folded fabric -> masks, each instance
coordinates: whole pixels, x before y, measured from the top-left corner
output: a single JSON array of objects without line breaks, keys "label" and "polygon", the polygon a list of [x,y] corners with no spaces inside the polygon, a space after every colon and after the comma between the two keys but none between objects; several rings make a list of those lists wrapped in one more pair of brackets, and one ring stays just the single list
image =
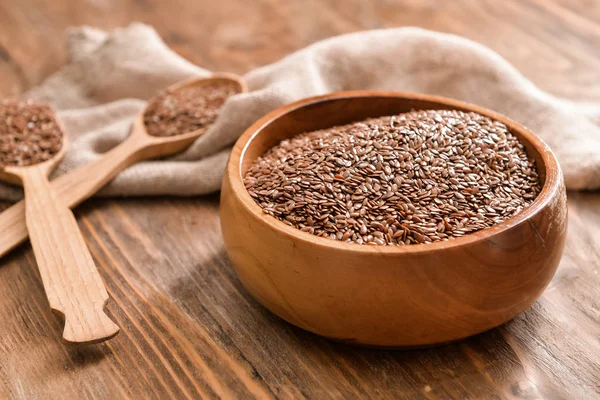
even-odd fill
[{"label": "folded fabric", "polygon": [[[600,104],[582,104],[558,98],[539,89],[500,56],[486,47],[461,37],[414,28],[398,28],[352,33],[324,40],[290,55],[275,63],[251,71],[244,76],[251,92],[230,97],[216,123],[186,151],[172,158],[142,162],[124,171],[102,190],[98,195],[201,195],[219,190],[230,147],[246,128],[269,111],[295,100],[336,91],[366,89],[417,92],[447,96],[483,106],[506,115],[527,126],[544,139],[556,153],[564,172],[568,189],[596,189],[600,187]],[[89,27],[71,29],[67,36],[69,63],[39,86],[29,91],[26,96],[53,104],[70,135],[71,148],[54,175],[62,174],[94,159],[126,138],[135,115],[143,109],[145,101],[170,84],[195,76],[209,76],[210,72],[192,64],[169,49],[151,27],[140,23],[108,33]],[[0,184],[0,199],[15,200],[21,197],[20,189]]]}]

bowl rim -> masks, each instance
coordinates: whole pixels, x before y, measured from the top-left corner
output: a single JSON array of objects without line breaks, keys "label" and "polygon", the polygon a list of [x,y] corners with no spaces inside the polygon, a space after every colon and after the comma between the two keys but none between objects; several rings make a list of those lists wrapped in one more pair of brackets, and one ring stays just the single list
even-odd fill
[{"label": "bowl rim", "polygon": [[[239,201],[247,212],[260,223],[292,240],[333,250],[372,254],[389,255],[425,253],[460,247],[491,238],[526,222],[548,206],[562,185],[562,172],[555,155],[544,141],[524,126],[501,114],[473,104],[441,96],[408,92],[356,90],[336,92],[307,98],[282,106],[270,112],[255,122],[239,137],[234,146],[225,171],[225,179],[229,180],[231,192]],[[544,164],[546,175],[542,189],[534,201],[519,213],[491,227],[451,240],[401,246],[391,245],[369,245],[345,242],[317,236],[300,230],[264,213],[262,209],[250,195],[243,183],[241,166],[247,150],[255,138],[262,132],[264,128],[279,118],[301,108],[330,101],[366,97],[397,98],[438,103],[448,107],[460,108],[478,113],[503,123],[512,131],[518,131],[520,137],[527,141],[539,154]]]}]

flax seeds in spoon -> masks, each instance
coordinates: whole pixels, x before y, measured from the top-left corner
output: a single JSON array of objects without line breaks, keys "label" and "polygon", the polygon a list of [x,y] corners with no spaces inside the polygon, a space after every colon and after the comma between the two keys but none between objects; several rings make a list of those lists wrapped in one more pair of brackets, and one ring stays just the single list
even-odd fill
[{"label": "flax seeds in spoon", "polygon": [[172,136],[207,128],[215,122],[224,103],[231,96],[240,92],[239,86],[234,82],[224,83],[221,81],[204,85],[187,87],[176,89],[168,89],[153,98],[148,105],[144,114],[144,122],[148,134],[155,136]]},{"label": "flax seeds in spoon", "polygon": [[27,166],[37,164],[51,159],[62,147],[62,133],[52,110],[48,105],[36,104],[31,101],[0,100],[0,167],[11,166]]},{"label": "flax seeds in spoon", "polygon": [[385,245],[406,245],[442,241],[463,236],[497,224],[517,214],[533,201],[541,190],[535,162],[528,158],[523,145],[503,124],[476,113],[445,110],[427,110],[382,117],[297,135],[276,145],[254,162],[245,175],[244,182],[249,193],[265,212],[289,225],[321,237],[362,244]]}]

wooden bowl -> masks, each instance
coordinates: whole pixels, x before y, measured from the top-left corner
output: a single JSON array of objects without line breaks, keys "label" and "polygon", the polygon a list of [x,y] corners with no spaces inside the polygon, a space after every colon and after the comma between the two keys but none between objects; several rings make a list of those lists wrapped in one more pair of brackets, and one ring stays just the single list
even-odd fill
[{"label": "wooden bowl", "polygon": [[[240,279],[249,292],[268,309],[294,325],[335,340],[362,345],[387,347],[424,346],[452,341],[482,332],[510,320],[528,307],[538,298],[553,276],[561,258],[567,229],[566,194],[561,170],[554,155],[545,143],[525,127],[497,113],[456,100],[421,94],[355,91],[336,93],[304,100],[277,109],[256,122],[237,140],[226,169],[221,198],[221,223],[226,249]],[[543,188],[536,200],[519,214],[493,227],[450,241],[406,246],[373,246],[347,243],[318,237],[289,226],[266,214],[246,191],[242,177],[254,160],[283,139],[302,132],[316,130],[368,118],[407,112],[413,109],[453,109],[477,112],[504,123],[524,143],[529,155],[535,159]]]}]

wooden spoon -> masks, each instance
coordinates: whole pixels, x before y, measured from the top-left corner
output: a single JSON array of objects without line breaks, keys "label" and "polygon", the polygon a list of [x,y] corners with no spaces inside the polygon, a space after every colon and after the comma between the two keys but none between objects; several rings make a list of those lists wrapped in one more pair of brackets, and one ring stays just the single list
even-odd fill
[{"label": "wooden spoon", "polygon": [[[22,184],[25,192],[25,220],[44,287],[51,309],[65,319],[63,338],[66,342],[82,344],[100,342],[111,338],[119,332],[119,327],[105,314],[104,309],[109,297],[72,212],[58,197],[48,181],[48,176],[62,159],[67,146],[66,135],[62,134],[62,148],[49,159],[43,162],[26,166],[5,166],[0,172],[0,179],[13,183]],[[61,124],[57,121],[58,128],[64,132]]]},{"label": "wooden spoon", "polygon": [[[73,208],[91,196],[111,180],[121,171],[131,165],[140,161],[152,158],[171,155],[183,151],[205,132],[205,129],[190,132],[175,136],[165,137],[147,135],[143,119],[144,109],[133,124],[132,131],[127,139],[95,161],[84,165],[52,181],[51,185],[58,198],[68,207]],[[28,234],[25,219],[25,208],[24,201],[19,201],[0,214],[0,258],[28,238]],[[220,82],[227,84],[234,83],[238,85],[240,94],[248,91],[246,85],[240,77],[232,74],[220,73],[204,78],[199,78],[175,84],[168,89],[175,90],[196,85],[214,84]]]}]

